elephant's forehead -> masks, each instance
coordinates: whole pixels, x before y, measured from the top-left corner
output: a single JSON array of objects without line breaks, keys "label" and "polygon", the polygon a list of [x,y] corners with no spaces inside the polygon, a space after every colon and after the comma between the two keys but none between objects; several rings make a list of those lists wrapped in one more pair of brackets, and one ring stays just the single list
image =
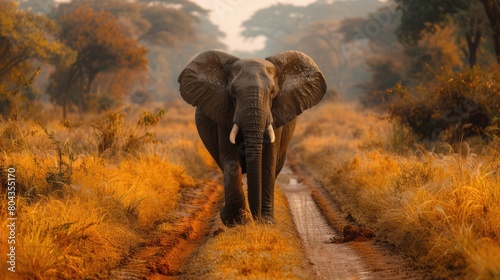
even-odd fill
[{"label": "elephant's forehead", "polygon": [[269,72],[274,72],[274,65],[270,62],[266,60],[260,59],[242,59],[238,61],[237,61],[234,66],[236,70],[240,70],[244,71],[246,70],[251,71],[266,70]]}]

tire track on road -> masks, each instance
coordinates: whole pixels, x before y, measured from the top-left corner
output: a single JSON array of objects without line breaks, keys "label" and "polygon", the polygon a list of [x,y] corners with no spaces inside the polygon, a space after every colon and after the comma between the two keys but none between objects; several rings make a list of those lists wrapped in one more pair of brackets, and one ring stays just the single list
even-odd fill
[{"label": "tire track on road", "polygon": [[182,190],[182,196],[178,211],[173,214],[173,219],[178,221],[173,224],[173,229],[170,233],[157,229],[146,238],[147,242],[138,247],[128,258],[124,260],[123,264],[109,272],[109,279],[173,279],[183,273],[183,266],[198,246],[206,237],[209,232],[212,220],[216,211],[220,206],[222,195],[221,186],[215,182],[205,181],[203,184],[195,188],[186,188]]},{"label": "tire track on road", "polygon": [[[296,227],[302,238],[309,260],[318,279],[382,279],[386,280],[395,279],[424,279],[431,278],[431,274],[427,271],[419,270],[413,267],[406,261],[404,256],[388,248],[382,243],[376,240],[330,243],[331,239],[342,240],[341,229],[349,223],[331,205],[327,206],[332,209],[320,209],[315,202],[315,198],[322,198],[316,189],[314,199],[311,190],[315,188],[309,180],[302,181],[299,175],[295,174],[290,167],[285,166],[279,177],[279,185],[287,197]],[[323,211],[328,211],[330,223],[325,217]],[[323,202],[319,204],[325,208],[327,203]],[[336,223],[332,228],[331,223]]]}]

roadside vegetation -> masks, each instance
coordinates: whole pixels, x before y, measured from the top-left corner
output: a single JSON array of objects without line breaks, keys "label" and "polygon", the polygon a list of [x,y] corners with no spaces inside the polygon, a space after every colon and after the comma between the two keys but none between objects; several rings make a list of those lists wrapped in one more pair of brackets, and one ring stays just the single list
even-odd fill
[{"label": "roadside vegetation", "polygon": [[[10,121],[2,123],[0,137],[3,149],[0,157],[1,181],[7,182],[7,169],[12,166],[16,171],[16,278],[21,279],[51,279],[96,278],[109,277],[111,271],[120,271],[120,266],[129,260],[137,250],[155,238],[155,234],[176,235],[185,227],[185,204],[193,204],[189,207],[203,207],[204,200],[194,194],[206,184],[203,180],[217,178],[216,165],[200,141],[193,122],[194,109],[176,102],[164,114],[160,111],[152,113],[132,108],[93,116],[94,120],[77,124],[78,120],[61,123],[55,120],[49,121],[47,125],[33,121]],[[279,192],[276,199],[276,215],[280,222],[277,227],[254,224],[228,229],[223,226],[216,214],[204,223],[216,218],[206,245],[199,249],[194,261],[180,266],[175,273],[201,275],[224,279],[236,277],[276,277],[284,279],[307,278],[309,271],[300,240],[292,222],[284,196]],[[8,227],[8,197],[3,195],[0,204],[1,226]],[[6,264],[2,264],[0,277],[9,276]],[[0,240],[8,240],[9,231],[1,231]],[[0,246],[0,254],[9,254],[8,246]],[[178,262],[172,255],[168,261]]]},{"label": "roadside vegetation", "polygon": [[[3,148],[0,160],[2,182],[7,182],[6,171],[9,166],[15,168],[16,184],[16,276],[20,279],[79,278],[96,277],[117,266],[131,254],[131,250],[139,245],[158,224],[175,228],[175,222],[171,215],[179,206],[181,188],[194,188],[202,182],[194,178],[207,177],[210,164],[208,154],[204,154],[194,130],[184,128],[182,133],[176,130],[160,129],[153,133],[152,127],[145,128],[142,124],[147,118],[154,127],[160,120],[157,115],[143,112],[138,123],[129,122],[130,115],[110,113],[93,121],[68,130],[68,124],[64,126],[54,122],[47,126],[32,122],[12,121],[3,123],[0,130]],[[7,196],[2,196],[0,203],[2,226],[7,228]],[[7,241],[9,232],[2,230],[0,238]],[[4,255],[8,254],[7,246],[0,246],[0,252]],[[10,274],[2,263],[2,275]],[[166,119],[161,126],[167,127],[170,120]],[[152,136],[159,143],[151,143]],[[174,111],[169,113],[173,116],[177,115]],[[153,151],[151,147],[162,151]],[[111,115],[114,121],[110,123]]]},{"label": "roadside vegetation", "polygon": [[[189,218],[207,214],[209,207],[197,212],[194,207],[204,208],[204,196],[215,188],[220,193],[209,198],[222,196],[221,187],[202,180],[217,178],[217,166],[199,140],[194,123],[194,108],[179,102],[176,77],[192,55],[207,48],[225,48],[220,39],[224,34],[208,19],[209,11],[190,1],[141,1],[126,2],[114,0],[54,2],[0,0],[0,62],[0,91],[0,178],[3,187],[0,202],[0,226],[8,229],[9,203],[15,202],[15,275],[6,269],[11,265],[4,261],[0,266],[0,278],[37,279],[99,279],[116,276],[122,266],[131,267],[136,257],[143,258],[137,252],[150,245],[166,250],[170,248],[160,242],[175,242],[178,235],[187,243],[193,230]],[[285,201],[281,196],[278,216],[286,222],[276,228],[253,225],[231,229],[216,236],[221,256],[234,254],[235,246],[222,246],[226,237],[239,231],[237,244],[249,244],[239,250],[244,275],[259,277],[263,275],[307,275],[307,268],[303,265],[302,247],[288,214]],[[183,263],[174,256],[152,261],[161,275],[182,273]],[[2,230],[0,252],[4,257],[11,252],[7,243],[10,231]],[[10,201],[7,190],[8,176],[15,175],[15,196]],[[178,248],[187,257],[195,247]],[[197,224],[198,230],[208,223],[208,219]],[[254,270],[250,269],[254,261],[261,264]],[[265,262],[277,258],[271,267]],[[141,270],[148,272],[149,267],[143,266]],[[169,268],[169,260],[176,264]]]},{"label": "roadside vegetation", "polygon": [[500,180],[498,172],[500,165],[500,140],[498,136],[498,126],[493,125],[488,128],[489,135],[483,139],[475,138],[451,144],[439,141],[415,142],[401,142],[403,130],[369,112],[357,106],[340,104],[325,104],[316,111],[307,113],[298,124],[296,137],[293,143],[293,153],[302,167],[325,187],[345,214],[360,224],[374,230],[380,239],[388,241],[404,253],[414,259],[416,264],[431,267],[438,278],[490,279],[500,277],[500,210],[498,202],[500,198]]},{"label": "roadside vegetation", "polygon": [[[370,75],[370,80],[362,85],[361,105],[325,104],[316,111],[306,113],[302,122],[298,122],[297,133],[293,146],[298,162],[316,179],[320,181],[349,218],[374,230],[379,238],[390,242],[420,265],[431,268],[436,276],[448,279],[500,279],[500,179],[499,175],[500,157],[499,119],[500,115],[498,26],[492,21],[500,12],[498,1],[437,1],[431,4],[427,1],[395,0],[393,7],[398,13],[391,16],[382,9],[365,19],[346,21],[362,29],[378,22],[383,26],[378,35],[366,38],[366,61]],[[356,42],[360,35],[352,33],[344,39]],[[383,14],[388,21],[384,26],[379,19]]]}]

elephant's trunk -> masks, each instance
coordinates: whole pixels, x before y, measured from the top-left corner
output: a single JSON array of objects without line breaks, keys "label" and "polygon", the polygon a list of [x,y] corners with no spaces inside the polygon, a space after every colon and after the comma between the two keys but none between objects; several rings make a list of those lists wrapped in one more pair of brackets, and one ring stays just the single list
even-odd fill
[{"label": "elephant's trunk", "polygon": [[260,220],[261,216],[262,200],[262,160],[263,138],[263,132],[261,132],[259,138],[250,136],[251,137],[245,137],[245,143],[246,167],[247,174],[248,196],[249,204],[252,216],[258,220]]},{"label": "elephant's trunk", "polygon": [[241,121],[241,128],[244,138],[246,165],[248,192],[248,199],[251,212],[253,217],[258,220],[261,220],[262,197],[262,157],[264,138],[264,133],[266,129],[266,122],[267,116],[262,109],[253,107],[246,110],[248,112],[243,112],[245,117]]}]

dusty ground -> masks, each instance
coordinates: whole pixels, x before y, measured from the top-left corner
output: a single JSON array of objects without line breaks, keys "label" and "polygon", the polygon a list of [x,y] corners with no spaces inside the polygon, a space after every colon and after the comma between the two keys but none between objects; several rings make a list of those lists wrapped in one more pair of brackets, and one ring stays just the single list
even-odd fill
[{"label": "dusty ground", "polygon": [[370,229],[360,227],[343,215],[328,196],[314,181],[310,179],[295,165],[293,168],[285,168],[280,177],[280,186],[287,195],[295,222],[303,240],[312,265],[312,268],[319,279],[433,279],[432,272],[422,269],[416,268],[414,264],[401,253],[396,251],[392,246],[378,239]]},{"label": "dusty ground", "polygon": [[222,187],[215,183],[207,181],[194,188],[183,188],[181,196],[181,200],[178,211],[172,215],[170,220],[158,225],[156,231],[146,238],[144,243],[128,256],[121,265],[109,273],[109,279],[171,279],[182,274],[182,267],[196,247],[207,238],[208,231],[215,212],[219,209],[222,196]]},{"label": "dusty ground", "polygon": [[[387,244],[381,241],[368,229],[359,227],[350,221],[340,213],[332,202],[316,183],[308,179],[300,169],[286,167],[278,179],[279,186],[285,193],[298,231],[301,236],[315,279],[428,279],[433,277],[430,272],[415,268],[410,261]],[[146,238],[144,243],[133,251],[121,265],[109,273],[109,279],[175,279],[183,275],[183,266],[189,262],[191,256],[198,246],[216,234],[213,230],[222,198],[222,187],[216,183],[206,182],[197,187],[183,190],[179,211],[168,221],[158,226],[156,231]],[[166,225],[176,225],[172,229]]]}]

